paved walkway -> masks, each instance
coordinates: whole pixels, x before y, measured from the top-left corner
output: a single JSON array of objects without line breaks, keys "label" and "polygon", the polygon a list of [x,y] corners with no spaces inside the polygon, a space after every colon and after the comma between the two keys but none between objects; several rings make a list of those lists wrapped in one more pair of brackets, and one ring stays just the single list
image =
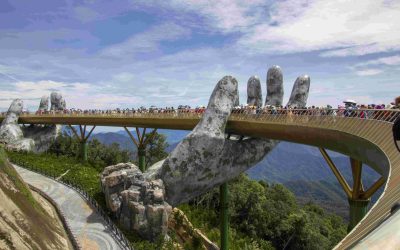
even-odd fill
[{"label": "paved walkway", "polygon": [[101,216],[94,210],[91,207],[76,191],[66,186],[51,179],[36,173],[14,165],[15,168],[25,182],[39,189],[45,193],[56,202],[64,214],[69,225],[70,225],[72,232],[78,240],[83,250],[112,250],[123,249],[117,240],[113,239],[111,231],[107,227],[105,222]]}]

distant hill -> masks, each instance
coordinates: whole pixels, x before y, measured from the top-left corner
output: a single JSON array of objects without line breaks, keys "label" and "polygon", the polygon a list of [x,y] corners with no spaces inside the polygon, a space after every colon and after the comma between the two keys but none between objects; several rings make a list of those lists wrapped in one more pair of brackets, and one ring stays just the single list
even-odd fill
[{"label": "distant hill", "polygon": [[[118,133],[110,132],[106,132],[108,133],[96,133],[92,135],[89,139],[90,140],[96,139],[100,141],[102,143],[106,145],[110,145],[113,143],[117,143],[119,144],[121,149],[125,149],[130,151],[135,152],[137,151],[136,147],[129,137],[125,135]],[[125,132],[126,134],[126,131],[122,131]]]},{"label": "distant hill", "polygon": [[[327,164],[316,147],[305,145],[286,142],[281,142],[276,148],[259,163],[247,171],[250,178],[258,180],[262,180],[272,183],[282,183],[294,193],[299,201],[304,204],[310,201],[314,201],[329,211],[340,215],[344,218],[347,218],[348,210],[348,205],[346,196]],[[124,130],[112,133],[95,133],[93,137],[106,144],[110,144],[114,142],[119,143],[121,148],[136,152],[136,148]],[[349,158],[339,153],[328,151],[330,156],[350,185],[352,185],[351,170]],[[171,152],[176,146],[190,131],[158,129],[158,132],[166,135],[169,146],[166,151]],[[367,166],[363,167],[363,181],[365,186],[369,187],[379,176],[374,170]],[[372,200],[375,201],[382,191],[380,190],[379,194],[374,196]],[[134,136],[137,133],[132,131]]]}]

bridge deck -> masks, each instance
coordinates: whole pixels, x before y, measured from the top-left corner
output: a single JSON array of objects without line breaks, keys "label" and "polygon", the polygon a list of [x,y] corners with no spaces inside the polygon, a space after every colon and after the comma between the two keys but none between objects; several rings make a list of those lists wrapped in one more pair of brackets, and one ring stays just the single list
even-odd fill
[{"label": "bridge deck", "polygon": [[[392,127],[394,119],[400,115],[398,111],[386,111],[391,114],[384,119],[379,114],[371,119],[363,119],[356,117],[339,117],[327,115],[317,115],[281,114],[277,115],[271,114],[254,115],[250,114],[233,114],[229,119],[226,129],[233,133],[249,136],[283,140],[316,146],[336,151],[348,155],[369,165],[386,178],[386,182],[384,192],[362,221],[335,247],[339,249],[346,249],[353,245],[375,228],[389,215],[391,207],[400,199],[400,154],[396,149],[392,136]],[[194,128],[201,117],[197,114],[186,113],[184,114],[137,114],[129,116],[122,115],[25,115],[20,117],[19,123],[32,124],[57,124],[109,126],[124,126],[190,130]]]}]

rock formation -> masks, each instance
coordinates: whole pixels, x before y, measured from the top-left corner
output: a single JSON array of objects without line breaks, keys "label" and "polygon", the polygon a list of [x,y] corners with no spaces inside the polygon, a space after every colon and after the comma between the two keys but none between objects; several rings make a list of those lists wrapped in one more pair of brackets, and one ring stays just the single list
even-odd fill
[{"label": "rock formation", "polygon": [[140,234],[144,239],[155,240],[161,235],[165,235],[168,228],[168,216],[171,212],[172,208],[169,204],[165,202],[165,190],[162,179],[158,179],[147,181],[137,166],[131,163],[122,163],[107,167],[103,171],[101,178],[101,185],[106,197],[106,203],[109,208],[118,219],[121,224],[127,229],[134,230]]},{"label": "rock formation", "polygon": [[[146,204],[155,204],[146,201],[146,193],[147,187],[162,189],[164,184],[165,191],[156,191],[163,196],[163,203],[158,203],[161,207],[157,209],[159,218],[157,224],[161,227],[157,232],[163,232],[165,224],[161,223],[170,209],[167,204],[176,206],[206,192],[211,189],[234,178],[263,159],[276,145],[279,141],[261,138],[249,138],[242,140],[227,140],[225,134],[225,128],[232,109],[238,101],[238,84],[236,79],[231,76],[225,76],[217,84],[210,98],[206,111],[197,125],[176,147],[165,160],[152,165],[142,176],[136,166],[131,168],[133,172],[123,171],[119,167],[111,166],[116,171],[104,170],[102,177],[103,189],[106,194],[108,206],[123,220],[123,224],[134,230],[141,228],[138,233],[152,231],[145,237],[154,236],[155,228],[145,228],[150,225],[155,226],[152,215],[148,218]],[[282,106],[283,97],[283,81],[282,72],[279,66],[274,66],[268,70],[267,79],[267,94],[266,105]],[[289,103],[297,107],[304,107],[308,96],[310,81],[308,76],[298,77],[293,88]],[[254,83],[247,85],[252,88],[248,93],[257,98],[261,95],[261,88],[253,88]],[[163,184],[153,186],[153,181]],[[125,197],[135,197],[131,200]],[[139,176],[134,178],[127,176]]]},{"label": "rock formation", "polygon": [[19,124],[18,123],[19,116],[22,111],[23,105],[23,100],[17,99],[12,102],[6,115],[0,127],[0,142],[6,145],[6,147],[11,149],[18,150],[30,151],[34,149],[34,141],[31,139],[24,139],[23,133]]}]

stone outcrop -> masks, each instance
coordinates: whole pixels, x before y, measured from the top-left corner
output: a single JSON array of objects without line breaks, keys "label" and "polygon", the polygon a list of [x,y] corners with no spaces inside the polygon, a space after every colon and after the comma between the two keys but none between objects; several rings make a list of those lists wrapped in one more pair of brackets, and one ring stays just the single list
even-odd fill
[{"label": "stone outcrop", "polygon": [[0,142],[6,145],[7,148],[20,151],[21,150],[26,151],[30,151],[34,149],[34,141],[31,139],[25,139],[23,133],[19,124],[18,123],[19,115],[21,114],[23,106],[23,101],[19,99],[15,99],[11,104],[5,118],[2,122],[0,129]]},{"label": "stone outcrop", "polygon": [[133,230],[140,234],[144,238],[150,240],[155,240],[159,237],[167,233],[168,225],[168,217],[172,210],[171,206],[165,202],[165,188],[161,179],[149,180],[145,180],[144,176],[137,166],[131,163],[122,163],[111,166],[105,168],[101,176],[101,183],[104,194],[105,193],[107,206],[113,213],[119,221],[126,229]]}]

